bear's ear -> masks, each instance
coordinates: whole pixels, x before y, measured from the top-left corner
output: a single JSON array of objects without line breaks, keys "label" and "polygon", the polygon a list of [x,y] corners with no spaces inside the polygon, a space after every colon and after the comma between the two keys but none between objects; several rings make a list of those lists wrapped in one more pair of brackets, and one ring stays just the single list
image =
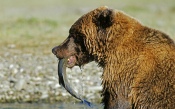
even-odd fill
[{"label": "bear's ear", "polygon": [[98,14],[95,16],[94,23],[98,26],[104,28],[106,28],[112,25],[113,23],[113,10],[111,9],[106,8],[106,9],[102,11]]}]

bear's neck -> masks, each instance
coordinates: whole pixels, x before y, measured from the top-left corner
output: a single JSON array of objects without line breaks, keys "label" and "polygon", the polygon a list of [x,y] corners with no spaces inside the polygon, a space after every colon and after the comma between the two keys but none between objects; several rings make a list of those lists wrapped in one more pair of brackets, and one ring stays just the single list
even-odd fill
[{"label": "bear's neck", "polygon": [[110,92],[108,93],[112,95],[110,96],[120,96],[117,94],[119,93],[122,95],[119,95],[127,99],[130,92],[131,85],[136,73],[135,69],[137,69],[136,63],[138,58],[139,52],[138,52],[140,48],[136,48],[140,46],[135,46],[135,48],[133,44],[132,43],[130,47],[130,45],[126,46],[123,45],[116,47],[115,51],[108,51],[110,52],[106,54],[106,60],[103,71],[102,78],[103,94],[107,92]]}]

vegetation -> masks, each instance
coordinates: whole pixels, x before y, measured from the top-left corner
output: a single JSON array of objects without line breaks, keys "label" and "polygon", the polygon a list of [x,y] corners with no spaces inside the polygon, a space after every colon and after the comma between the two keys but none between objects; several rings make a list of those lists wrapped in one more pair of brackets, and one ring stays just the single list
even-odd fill
[{"label": "vegetation", "polygon": [[15,45],[16,49],[21,49],[24,51],[28,51],[29,48],[31,52],[37,52],[33,49],[43,49],[46,54],[50,54],[51,48],[56,45],[57,45],[61,42],[68,36],[68,32],[71,25],[81,16],[85,13],[93,9],[102,5],[106,5],[109,7],[121,10],[130,15],[140,20],[143,24],[163,31],[168,34],[173,38],[175,38],[175,21],[174,23],[175,15],[175,2],[172,0],[139,0],[141,1],[135,0],[101,0],[97,1],[89,0],[84,1],[82,0],[73,0],[75,1],[67,0],[44,0],[40,1],[32,0],[27,1],[21,0],[0,0],[0,14],[1,12],[0,21],[0,46],[2,47],[11,45]]}]

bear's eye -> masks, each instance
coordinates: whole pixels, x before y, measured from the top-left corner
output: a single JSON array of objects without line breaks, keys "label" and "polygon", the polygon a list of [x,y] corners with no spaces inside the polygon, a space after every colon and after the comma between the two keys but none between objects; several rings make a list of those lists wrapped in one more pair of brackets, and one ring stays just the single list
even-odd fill
[{"label": "bear's eye", "polygon": [[83,42],[83,35],[81,34],[76,34],[75,38],[74,36],[74,41],[75,43],[79,43],[79,44]]},{"label": "bear's eye", "polygon": [[84,39],[80,37],[76,37],[75,39],[74,37],[74,42],[77,43],[81,43],[83,40]]}]

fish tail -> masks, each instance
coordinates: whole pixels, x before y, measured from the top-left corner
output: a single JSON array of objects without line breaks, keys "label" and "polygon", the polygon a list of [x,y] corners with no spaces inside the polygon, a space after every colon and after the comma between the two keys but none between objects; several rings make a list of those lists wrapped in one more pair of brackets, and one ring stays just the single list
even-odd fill
[{"label": "fish tail", "polygon": [[82,102],[84,104],[88,106],[89,107],[93,108],[93,104],[92,103],[88,101],[83,99]]}]

